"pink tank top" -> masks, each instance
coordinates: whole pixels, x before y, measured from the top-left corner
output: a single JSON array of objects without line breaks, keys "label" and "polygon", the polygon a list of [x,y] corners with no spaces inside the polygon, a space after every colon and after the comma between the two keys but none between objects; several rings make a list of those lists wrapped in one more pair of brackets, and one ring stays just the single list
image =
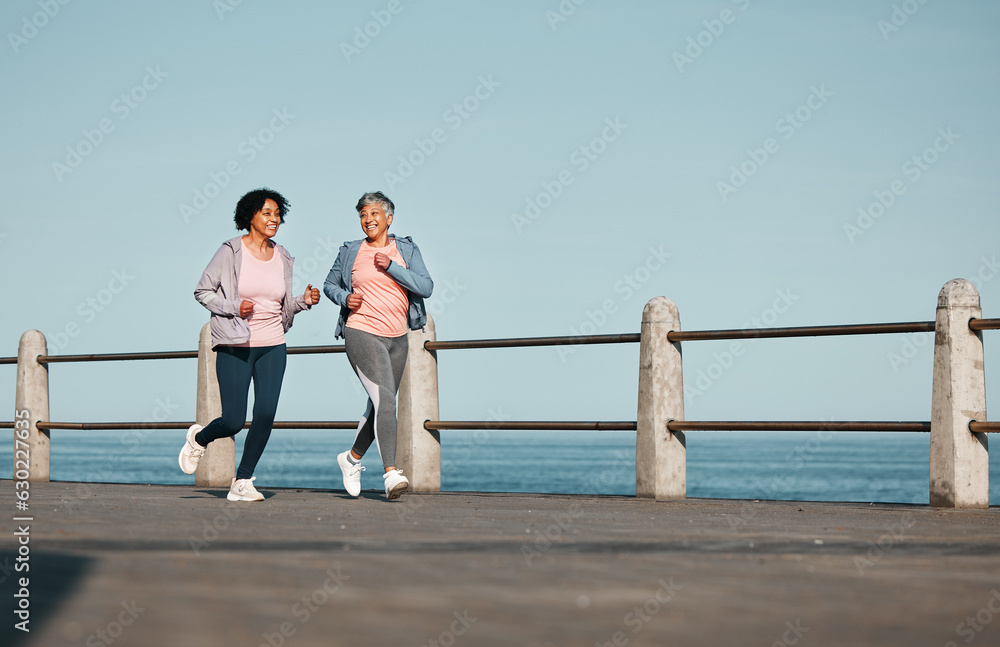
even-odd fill
[{"label": "pink tank top", "polygon": [[284,330],[281,317],[281,303],[285,295],[285,285],[282,262],[279,253],[275,250],[270,261],[262,261],[254,257],[244,243],[239,278],[238,289],[241,300],[251,300],[254,304],[254,311],[247,320],[250,330],[250,340],[241,346],[259,347],[280,345],[285,343]]},{"label": "pink tank top", "polygon": [[400,337],[408,333],[407,319],[408,301],[408,292],[383,270],[375,265],[375,253],[383,252],[394,262],[406,267],[393,239],[385,248],[373,248],[363,241],[360,247],[352,269],[351,280],[352,290],[363,296],[363,302],[360,308],[349,315],[346,322],[346,326],[384,337]]}]

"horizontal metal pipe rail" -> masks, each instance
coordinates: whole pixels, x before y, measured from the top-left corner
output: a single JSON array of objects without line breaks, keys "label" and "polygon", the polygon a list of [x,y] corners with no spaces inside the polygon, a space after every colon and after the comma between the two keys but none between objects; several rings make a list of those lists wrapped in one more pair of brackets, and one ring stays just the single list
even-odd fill
[{"label": "horizontal metal pipe rail", "polygon": [[346,352],[346,346],[342,344],[341,345],[329,346],[318,346],[296,347],[291,347],[287,348],[287,354],[291,355],[306,354],[316,354],[337,353]]},{"label": "horizontal metal pipe rail", "polygon": [[974,319],[969,320],[969,328],[976,331],[987,330],[993,330],[1000,329],[1000,319]]},{"label": "horizontal metal pipe rail", "polygon": [[14,429],[15,425],[14,421],[0,421],[0,429]]},{"label": "horizontal metal pipe rail", "polygon": [[895,323],[817,326],[797,327],[742,329],[696,331],[673,331],[667,334],[670,342],[689,341],[740,339],[778,338],[821,336],[931,332],[935,331],[935,321],[913,322]]},{"label": "horizontal metal pipe rail", "polygon": [[[935,331],[935,321],[914,322],[795,327],[692,331],[671,331],[667,337],[670,342],[709,340],[774,338],[796,337],[929,332]],[[639,343],[640,333],[522,338],[448,341],[428,341],[423,345],[428,351],[462,349],[477,349],[567,345],[579,345],[621,343]],[[995,320],[972,320],[977,321],[999,321]]]},{"label": "horizontal metal pipe rail", "polygon": [[460,349],[502,348],[565,345],[605,344],[612,343],[638,343],[640,339],[640,333],[593,335],[583,336],[562,336],[523,338],[448,341],[428,341],[424,343],[424,348],[430,351]]},{"label": "horizontal metal pipe rail", "polygon": [[[930,422],[850,421],[670,421],[667,426],[670,431],[853,431],[921,432],[930,432]],[[617,421],[613,422],[597,421],[425,421],[424,428],[430,430],[616,430],[636,431],[637,425],[636,421]],[[994,431],[1000,431],[999,423]]]},{"label": "horizontal metal pipe rail", "polygon": [[94,430],[146,430],[157,429],[161,430],[172,429],[187,429],[194,423],[190,422],[161,422],[157,423],[133,422],[79,423],[38,421],[37,426],[39,430],[83,430],[87,431]]},{"label": "horizontal metal pipe rail", "polygon": [[429,420],[424,422],[424,428],[428,430],[561,430],[617,430],[634,431],[638,429],[636,421],[608,422],[541,421],[439,421]]},{"label": "horizontal metal pipe rail", "polygon": [[[733,431],[889,431],[930,432],[930,422],[896,422],[862,421],[835,422],[823,421],[672,421],[667,425],[670,431],[728,430]],[[430,430],[604,430],[636,431],[638,425],[634,421],[425,421],[424,428]],[[40,421],[37,426],[44,430],[158,430],[187,429],[193,422],[113,422],[91,423],[53,422]],[[342,429],[356,429],[357,421],[277,421],[273,423],[273,429],[303,429],[307,430]],[[972,421],[969,426],[972,432],[1000,433],[1000,422]],[[0,428],[14,429],[14,421],[0,421]]]},{"label": "horizontal metal pipe rail", "polygon": [[668,430],[672,431],[854,431],[877,432],[931,432],[931,422],[848,421],[670,421],[667,425]]},{"label": "horizontal metal pipe rail", "polygon": [[8,357],[6,358],[0,358],[0,365],[9,364],[17,365],[17,357]]},{"label": "horizontal metal pipe rail", "polygon": [[[109,354],[69,355],[58,356],[44,355],[38,356],[37,361],[41,364],[75,362],[120,361],[169,359],[195,359],[199,356],[197,351],[169,351],[167,352],[117,353]],[[304,354],[313,354],[336,353],[345,351],[345,345],[337,345],[335,346],[315,346],[293,347],[287,348],[287,354],[291,355]],[[6,359],[13,359],[14,364],[18,358],[2,358]],[[11,363],[1,361],[0,363]]]},{"label": "horizontal metal pipe rail", "polygon": [[39,364],[78,362],[119,361],[170,359],[190,359],[198,357],[198,351],[177,351],[174,352],[115,353],[111,354],[67,355],[56,356],[46,355],[41,355],[36,358]]},{"label": "horizontal metal pipe rail", "polygon": [[[669,431],[875,431],[898,432],[930,432],[930,422],[845,421],[672,421],[668,425]],[[423,427],[428,430],[563,430],[576,431],[599,430],[636,431],[638,424],[634,421],[439,421],[427,420]],[[163,422],[157,423],[131,422],[79,423],[39,421],[37,427],[44,430],[158,430],[187,429],[193,422]],[[356,429],[357,421],[277,421],[273,423],[273,429],[302,429],[306,430],[343,429]],[[1000,433],[1000,422],[972,421],[969,425],[970,431],[977,433]],[[13,429],[15,425],[13,421],[0,421],[0,428]],[[249,427],[248,421],[243,428]]]},{"label": "horizontal metal pipe rail", "polygon": [[[156,423],[138,422],[75,423],[71,422],[54,422],[38,421],[37,428],[44,430],[80,430],[84,431],[103,430],[154,430],[187,429],[194,423],[191,422],[160,422]],[[277,421],[273,423],[272,428],[278,429],[357,429],[358,421]],[[250,423],[246,422],[243,428],[248,428]]]}]

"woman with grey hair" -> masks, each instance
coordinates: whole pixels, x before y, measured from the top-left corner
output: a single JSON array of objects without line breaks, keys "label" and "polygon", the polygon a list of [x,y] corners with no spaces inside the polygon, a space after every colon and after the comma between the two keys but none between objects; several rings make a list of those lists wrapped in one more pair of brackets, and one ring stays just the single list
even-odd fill
[{"label": "woman with grey hair", "polygon": [[397,498],[410,487],[408,480],[396,466],[396,397],[407,356],[407,331],[422,328],[426,322],[426,311],[423,300],[432,294],[433,282],[425,266],[419,249],[410,237],[397,237],[387,232],[394,218],[394,204],[381,191],[363,194],[356,206],[365,238],[344,243],[324,284],[324,294],[341,307],[335,338],[344,337],[349,362],[369,396],[365,413],[360,420],[352,449],[337,455],[345,488],[352,497],[360,495],[361,459],[374,440],[383,463],[385,496],[390,500]]}]

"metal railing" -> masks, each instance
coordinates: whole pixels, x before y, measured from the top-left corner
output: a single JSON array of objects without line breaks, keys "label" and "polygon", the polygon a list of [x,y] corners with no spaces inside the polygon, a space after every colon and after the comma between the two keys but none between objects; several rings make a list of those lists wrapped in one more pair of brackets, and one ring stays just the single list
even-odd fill
[{"label": "metal railing", "polygon": [[[428,448],[424,440],[416,441],[413,434],[427,432],[435,438],[440,430],[521,430],[632,431],[637,432],[637,495],[660,498],[685,498],[683,480],[678,484],[663,486],[657,478],[649,478],[663,460],[685,462],[683,443],[670,449],[656,430],[667,430],[671,435],[692,431],[810,431],[931,433],[933,445],[934,424],[924,421],[693,421],[684,419],[680,342],[935,332],[939,335],[961,334],[966,321],[965,338],[976,338],[981,359],[981,338],[968,332],[1000,329],[1000,319],[985,319],[978,316],[979,310],[966,304],[971,283],[959,280],[947,283],[939,297],[937,321],[681,331],[675,305],[661,296],[649,302],[645,308],[656,315],[647,321],[645,309],[641,333],[438,341],[432,333],[409,334],[410,356],[407,366],[422,364],[410,381],[433,385],[429,393],[419,393],[410,385],[407,407],[413,430],[409,435],[411,459]],[[438,419],[437,351],[611,344],[640,343],[640,354],[647,354],[640,364],[639,416],[637,421],[467,421]],[[205,325],[198,351],[123,353],[55,356],[41,353],[34,358],[36,367],[55,363],[199,358],[199,375],[203,375],[209,328]],[[32,423],[37,433],[52,430],[123,430],[186,429],[190,422],[59,422],[37,418]],[[275,421],[275,429],[356,429],[357,421]],[[1000,433],[1000,423],[966,418],[963,434]],[[288,347],[288,355],[345,353],[344,345]],[[654,448],[651,466],[641,464],[639,446]],[[439,457],[418,468],[437,469],[436,488],[440,488]],[[970,312],[968,319],[942,317],[942,298],[948,314]],[[945,362],[962,362],[954,348],[948,348]],[[202,415],[205,390],[199,378],[199,419]],[[666,414],[652,405],[670,400]],[[983,361],[966,363],[974,369],[981,375]],[[0,364],[16,364],[19,358],[0,358]],[[0,428],[17,428],[14,422],[0,421]],[[652,394],[648,374],[657,373]],[[424,489],[434,489],[435,479],[425,481]],[[932,458],[932,504],[934,500],[934,467]],[[647,393],[643,394],[644,370],[647,376]],[[961,415],[977,408],[959,408]],[[431,396],[434,403],[416,401]],[[41,339],[39,348],[44,348],[44,337],[35,332]],[[401,389],[400,416],[404,409]],[[214,381],[213,370],[205,378]],[[47,403],[47,372],[44,376]],[[954,306],[947,306],[948,299],[954,299]],[[985,394],[981,410],[985,413]],[[439,440],[435,452],[440,453]]]},{"label": "metal railing", "polygon": [[[666,336],[670,342],[859,335],[935,332],[935,321],[915,322],[689,331],[672,331]],[[852,421],[675,421],[668,422],[669,431],[803,431],[930,432],[930,422]],[[548,346],[640,343],[640,333],[461,340],[423,342],[427,351],[470,349],[519,348]],[[633,431],[637,429],[637,421],[461,421],[427,420],[423,425],[426,430],[557,430],[576,431],[599,430]],[[198,351],[148,352],[63,355],[39,355],[36,361],[41,364],[81,362],[158,360],[169,359],[197,359]],[[36,428],[44,430],[172,430],[188,428],[192,422],[63,422],[39,421]],[[305,430],[356,429],[357,421],[275,421],[272,428]],[[342,345],[287,347],[288,355],[344,353],[347,349]],[[1000,422],[971,421],[968,428],[975,433],[1000,433]],[[1000,329],[1000,319],[970,319],[969,328],[976,331]],[[14,421],[0,421],[0,429],[14,429]],[[0,364],[17,364],[17,357],[0,358]]]},{"label": "metal railing", "polygon": [[[79,430],[83,431],[106,430],[161,430],[188,429],[193,422],[117,422],[87,423],[45,422],[41,421],[37,423],[37,429],[48,430]],[[358,421],[276,421],[271,426],[275,429],[318,430],[339,429],[357,429]],[[244,425],[244,429],[249,428],[249,421]],[[13,422],[9,426],[13,428]]]},{"label": "metal railing", "polygon": [[[692,331],[671,331],[666,335],[669,342],[833,336],[935,332],[935,321],[889,323]],[[930,432],[930,422],[848,421],[840,422],[821,421],[811,422],[769,421],[672,421],[667,424],[670,431],[745,431],[871,431]],[[463,349],[503,348],[621,343],[640,343],[640,333],[618,334],[449,341],[428,341],[423,344],[428,351]],[[424,428],[429,430],[482,429],[514,430],[637,430],[637,422],[569,421],[425,421]],[[980,325],[986,322],[996,322],[995,328],[1000,328],[1000,320],[972,320]]]},{"label": "metal railing", "polygon": [[[198,351],[156,351],[152,352],[59,355],[40,355],[35,359],[39,364],[101,362],[114,361],[132,361],[178,359],[198,359]],[[36,427],[41,430],[76,430],[80,431],[111,430],[164,430],[187,429],[193,423],[180,421],[164,422],[72,422],[38,421]],[[276,421],[272,424],[274,429],[357,429],[357,421]],[[345,352],[345,345],[332,345],[289,347],[286,351],[290,355],[328,354]],[[16,364],[18,357],[0,358],[0,364]],[[0,429],[15,428],[14,421],[0,421]],[[251,423],[247,422],[244,428],[248,428]]]},{"label": "metal railing", "polygon": [[[167,352],[149,352],[73,355],[63,355],[57,356],[43,355],[37,356],[37,362],[41,364],[78,362],[120,361],[175,359],[197,359],[198,351],[169,351]],[[287,354],[291,355],[302,354],[320,354],[345,352],[345,345],[336,345],[334,346],[321,346],[287,347]],[[0,363],[17,363],[17,357],[14,358],[0,358]],[[13,362],[5,361],[12,359]]]},{"label": "metal railing", "polygon": [[426,341],[423,346],[427,350],[431,351],[442,350],[465,349],[506,348],[568,345],[584,345],[618,343],[638,343],[641,337],[638,333],[620,334],[564,336],[497,339],[446,341]]},{"label": "metal railing", "polygon": [[672,331],[667,335],[670,342],[691,341],[778,338],[784,338],[818,336],[844,336],[849,335],[933,332],[935,328],[935,321],[925,322],[837,325],[797,327],[723,330],[695,331]]},{"label": "metal railing", "polygon": [[1000,329],[1000,319],[986,319],[974,318],[969,320],[969,328],[975,331],[992,330]]},{"label": "metal railing", "polygon": [[35,359],[39,364],[62,363],[113,361],[153,360],[170,359],[193,359],[198,357],[197,351],[179,351],[175,352],[153,352],[131,353],[97,354],[52,356],[48,355],[40,355]]},{"label": "metal railing", "polygon": [[428,430],[556,430],[579,431],[635,431],[638,425],[635,421],[604,422],[600,421],[593,422],[581,421],[439,421],[429,421],[424,422],[423,427]]},{"label": "metal railing", "polygon": [[666,425],[669,431],[786,431],[790,432],[807,431],[897,432],[931,432],[931,422],[854,421],[685,421],[671,421]]},{"label": "metal railing", "polygon": [[[665,299],[650,301],[645,308],[641,334],[598,335],[424,342],[425,351],[619,343],[641,343],[639,417],[638,421],[459,421],[425,420],[422,428],[434,432],[447,429],[525,430],[636,430],[636,491],[639,496],[670,499],[686,498],[686,445],[673,437],[684,432],[717,430],[802,432],[821,431],[930,433],[932,448],[936,438],[954,448],[948,452],[931,452],[931,504],[949,507],[988,507],[988,456],[985,443],[978,443],[973,434],[1000,432],[1000,423],[963,419],[969,411],[981,411],[985,418],[985,396],[981,337],[970,340],[980,330],[1000,329],[1000,319],[980,319],[977,294],[974,307],[969,295],[975,291],[967,280],[948,282],[939,295],[937,319],[932,321],[717,330],[681,331],[676,306]],[[928,421],[693,421],[684,419],[681,342],[700,341],[913,333],[933,332],[947,339],[946,349],[935,349],[935,386],[932,408],[938,427]],[[963,323],[961,313],[972,315]],[[979,362],[974,358],[978,343]],[[659,432],[666,428],[669,439]]]}]

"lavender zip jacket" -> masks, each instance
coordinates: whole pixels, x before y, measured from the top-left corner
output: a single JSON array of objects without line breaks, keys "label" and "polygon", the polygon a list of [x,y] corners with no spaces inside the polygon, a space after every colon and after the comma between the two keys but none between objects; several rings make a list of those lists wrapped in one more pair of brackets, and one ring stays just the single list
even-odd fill
[{"label": "lavender zip jacket", "polygon": [[[235,345],[250,341],[249,323],[239,315],[241,300],[238,291],[239,277],[242,259],[242,235],[224,242],[206,268],[194,291],[194,295],[198,302],[212,313],[210,321],[213,349],[220,345]],[[285,285],[285,296],[282,300],[281,309],[284,333],[291,328],[294,315],[301,311],[310,309],[302,295],[291,298],[293,259],[285,248],[274,242],[275,252],[281,255]]]}]

